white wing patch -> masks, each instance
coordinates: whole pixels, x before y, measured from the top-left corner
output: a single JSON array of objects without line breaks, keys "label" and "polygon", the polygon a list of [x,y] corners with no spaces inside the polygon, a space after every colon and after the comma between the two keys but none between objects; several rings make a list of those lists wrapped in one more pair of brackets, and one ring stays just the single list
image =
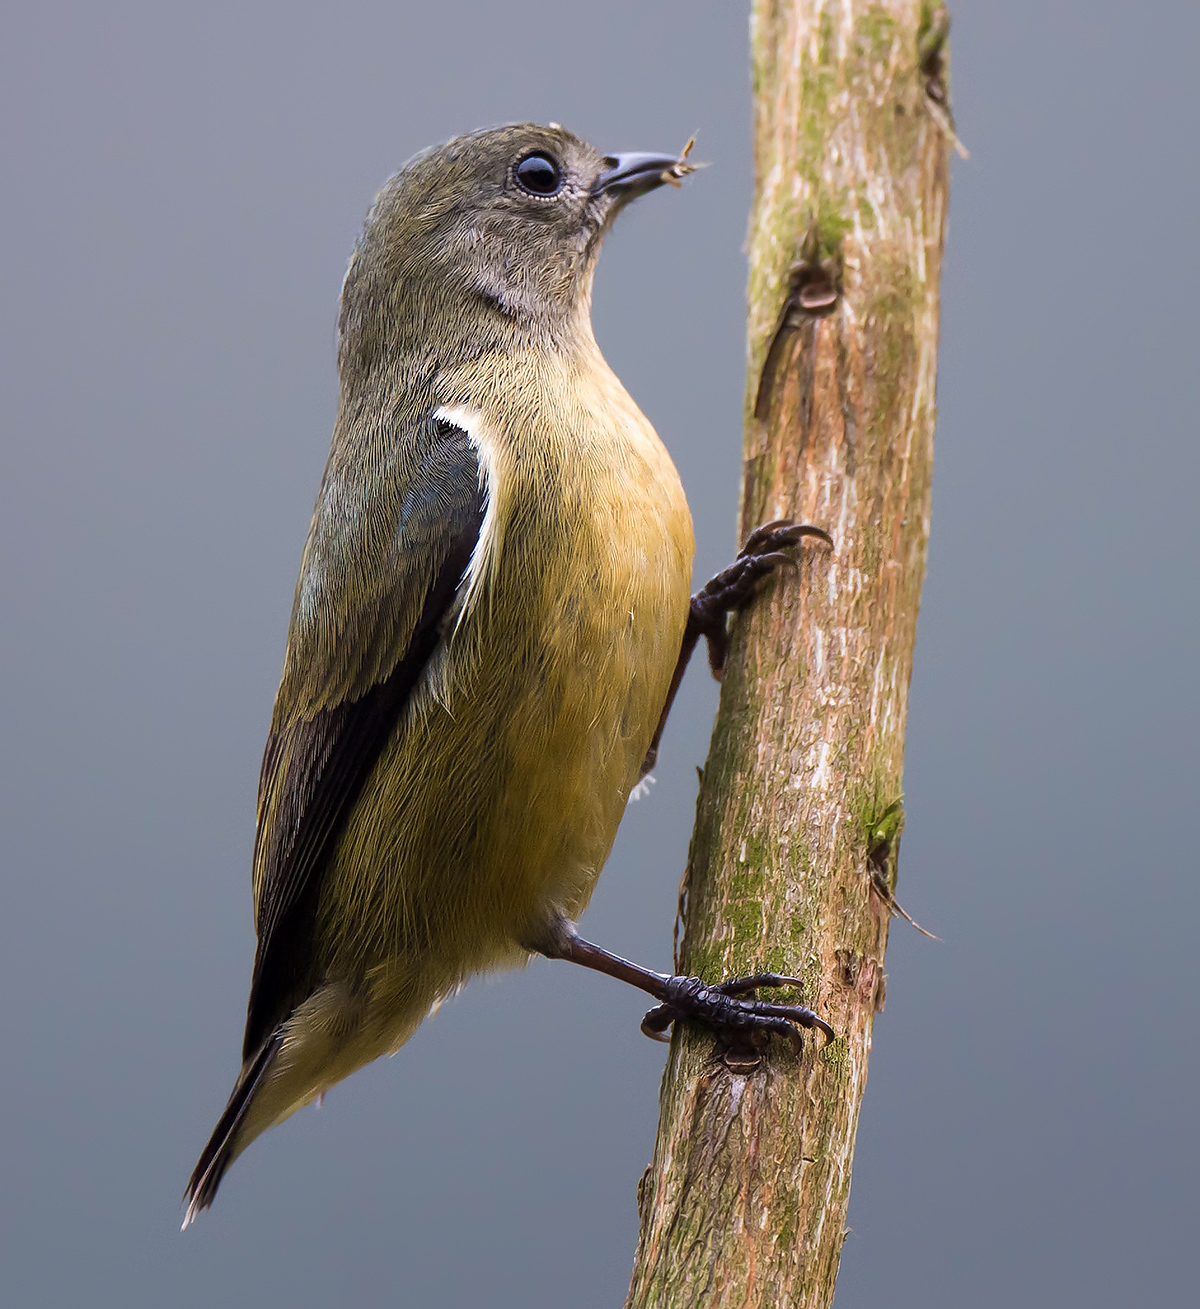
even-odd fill
[{"label": "white wing patch", "polygon": [[498,468],[499,443],[484,420],[476,413],[464,406],[441,406],[434,412],[434,417],[459,429],[466,435],[479,460],[482,488],[486,505],[478,539],[464,574],[452,622],[456,630],[475,607],[484,591],[490,590],[490,584],[498,558],[503,531],[499,512],[500,492]]}]

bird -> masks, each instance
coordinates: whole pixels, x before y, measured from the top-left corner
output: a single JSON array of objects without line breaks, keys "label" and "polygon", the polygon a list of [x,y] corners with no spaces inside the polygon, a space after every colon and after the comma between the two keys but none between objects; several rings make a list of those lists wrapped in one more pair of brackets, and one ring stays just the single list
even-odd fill
[{"label": "bird", "polygon": [[759,988],[796,982],[770,973],[714,986],[641,968],[582,939],[575,926],[611,848],[629,794],[654,760],[667,712],[694,646],[706,638],[714,671],[721,672],[728,619],[805,536],[830,540],[820,529],[779,519],[752,533],[735,563],[692,597],[693,527],[682,484],[665,446],[604,359],[593,335],[590,308],[597,254],[616,216],[632,200],[694,171],[684,152],[603,154],[561,126],[524,123],[476,131],[419,152],[379,191],[347,267],[337,321],[338,402],[332,441],[301,562],[282,673],[260,771],[252,883],[257,939],[238,1080],[186,1188],[184,1228],[211,1203],[228,1168],[253,1140],[368,1062],[399,1049],[431,1011],[475,974],[523,964],[536,954],[573,961],[637,985],[657,999],[642,1028],[660,1039],[673,1021],[692,1017],[717,1028],[783,1033],[799,1044],[798,1026],[833,1031],[808,1008],[753,999]]}]

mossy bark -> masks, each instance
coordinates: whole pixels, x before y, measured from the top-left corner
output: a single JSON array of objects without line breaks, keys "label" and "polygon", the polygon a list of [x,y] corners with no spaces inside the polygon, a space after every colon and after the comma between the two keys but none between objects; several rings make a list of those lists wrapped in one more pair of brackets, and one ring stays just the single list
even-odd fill
[{"label": "mossy bark", "polygon": [[800,572],[783,571],[736,622],[690,850],[679,969],[712,980],[770,969],[803,978],[802,999],[836,1028],[836,1041],[808,1040],[802,1059],[774,1039],[754,1067],[722,1055],[710,1033],[685,1024],[675,1033],[664,1079],[656,1152],[639,1191],[641,1231],[628,1304],[633,1307],[828,1306],[845,1230],[853,1146],[875,1013],[882,1009],[890,895],[902,812],[899,806],[907,696],[929,525],[940,272],[952,137],[944,86],[945,10],[918,0],[754,0],[752,24],[757,192],[750,227],[749,335],[741,535],[768,518],[790,517],[827,528],[836,552],[805,548]]}]

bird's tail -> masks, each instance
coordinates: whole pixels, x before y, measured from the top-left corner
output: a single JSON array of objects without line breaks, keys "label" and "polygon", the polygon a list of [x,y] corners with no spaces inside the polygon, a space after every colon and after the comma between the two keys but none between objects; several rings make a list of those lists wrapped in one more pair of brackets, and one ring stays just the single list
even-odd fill
[{"label": "bird's tail", "polygon": [[186,1229],[199,1213],[210,1206],[225,1172],[246,1144],[238,1140],[239,1132],[254,1096],[282,1045],[282,1031],[277,1031],[262,1047],[251,1062],[244,1067],[227,1104],[191,1176],[184,1195],[187,1206],[182,1228]]}]

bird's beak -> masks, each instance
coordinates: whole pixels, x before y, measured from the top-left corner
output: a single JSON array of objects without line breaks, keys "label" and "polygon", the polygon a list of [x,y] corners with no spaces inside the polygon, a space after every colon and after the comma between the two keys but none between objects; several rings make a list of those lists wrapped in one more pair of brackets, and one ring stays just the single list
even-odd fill
[{"label": "bird's beak", "polygon": [[604,162],[609,166],[596,178],[591,195],[614,194],[623,199],[631,199],[646,193],[664,183],[675,182],[695,170],[695,165],[688,163],[682,155],[669,155],[654,153],[632,152],[607,156]]}]

